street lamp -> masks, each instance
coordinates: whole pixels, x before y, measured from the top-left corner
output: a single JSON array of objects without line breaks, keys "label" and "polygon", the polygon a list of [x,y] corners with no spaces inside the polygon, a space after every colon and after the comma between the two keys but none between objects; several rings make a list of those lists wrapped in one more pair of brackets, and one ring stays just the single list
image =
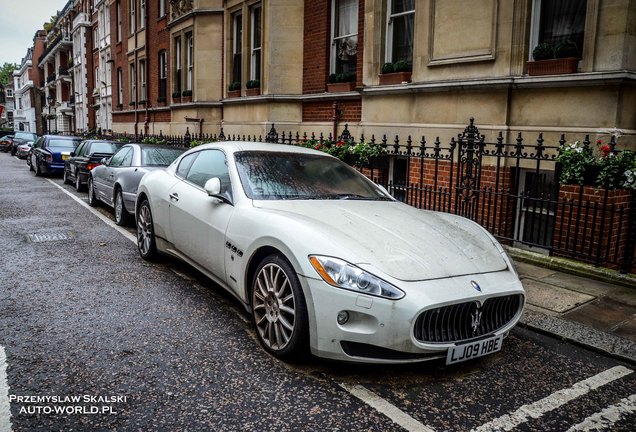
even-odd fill
[{"label": "street lamp", "polygon": [[47,99],[48,109],[47,126],[48,132],[50,135],[51,131],[51,127],[50,123],[51,117],[51,104],[53,100],[52,96],[48,95],[46,99]]}]

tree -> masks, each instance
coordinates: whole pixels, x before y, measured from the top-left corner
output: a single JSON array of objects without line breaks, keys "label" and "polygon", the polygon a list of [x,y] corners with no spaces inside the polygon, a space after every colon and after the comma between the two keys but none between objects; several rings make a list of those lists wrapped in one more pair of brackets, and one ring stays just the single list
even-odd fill
[{"label": "tree", "polygon": [[9,85],[13,79],[12,75],[14,71],[19,68],[19,65],[15,63],[11,63],[5,62],[0,68],[0,83],[5,86]]}]

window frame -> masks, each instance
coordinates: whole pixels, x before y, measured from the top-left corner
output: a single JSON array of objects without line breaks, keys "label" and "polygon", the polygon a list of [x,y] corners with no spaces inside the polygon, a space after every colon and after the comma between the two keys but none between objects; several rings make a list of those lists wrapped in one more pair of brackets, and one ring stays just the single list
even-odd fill
[{"label": "window frame", "polygon": [[139,74],[138,78],[139,86],[139,98],[140,102],[147,102],[146,73],[146,59],[140,59],[139,62],[138,72]]},{"label": "window frame", "polygon": [[175,81],[174,79],[175,85],[175,92],[182,92],[182,57],[181,36],[177,36],[174,38],[175,54],[175,69],[174,73]]},{"label": "window frame", "polygon": [[158,97],[167,98],[167,92],[168,70],[168,59],[166,50],[161,50],[158,54],[158,65],[159,69],[158,74],[158,82],[159,86],[158,91]]},{"label": "window frame", "polygon": [[135,63],[130,63],[129,68],[130,66],[130,102],[132,103],[136,103],[137,101],[137,71]]},{"label": "window frame", "polygon": [[[262,73],[262,16],[263,9],[261,3],[257,3],[250,8],[250,80],[257,80],[261,81]],[[259,46],[255,47],[255,37],[257,33],[255,28],[256,24],[255,13],[259,10],[258,23]]]},{"label": "window frame", "polygon": [[121,42],[122,40],[122,25],[121,4],[121,0],[117,0],[116,3],[116,18],[117,22],[116,33],[117,42]]},{"label": "window frame", "polygon": [[193,83],[194,79],[193,74],[194,59],[193,40],[193,32],[189,32],[185,34],[186,44],[186,68],[185,87],[185,91],[193,91]]},{"label": "window frame", "polygon": [[138,0],[130,0],[129,3],[129,29],[130,35],[133,35],[136,31],[137,27],[136,26],[137,24],[136,19],[136,1]]},{"label": "window frame", "polygon": [[139,27],[138,25],[139,30],[140,30],[144,29],[146,25],[145,18],[145,14],[146,4],[145,0],[138,0],[140,1],[139,14]]},{"label": "window frame", "polygon": [[117,70],[117,93],[118,105],[123,105],[123,70],[120,66]]},{"label": "window frame", "polygon": [[166,4],[166,0],[159,0],[158,9],[158,18],[162,18],[166,16],[167,12]]},{"label": "window frame", "polygon": [[[355,36],[357,40],[359,33],[358,29],[359,15],[359,0],[355,0],[358,6],[356,9],[356,26],[355,28],[356,32],[345,35],[336,36],[336,31],[337,24],[336,20],[337,14],[336,10],[339,2],[343,0],[331,0],[331,33],[330,62],[330,73],[336,73],[337,66],[336,62],[338,45],[337,47],[337,40]],[[356,68],[355,73],[357,73],[357,57],[358,53],[356,53]]]},{"label": "window frame", "polygon": [[[415,24],[416,1],[413,2],[413,9],[393,14],[391,12],[392,5],[395,0],[387,0],[386,21],[385,55],[385,62],[393,63],[401,59],[393,60],[393,24],[394,18],[409,15],[413,15],[413,23]],[[413,58],[414,47],[415,46],[411,46],[411,55]],[[413,30],[413,45],[415,41],[415,30]]]},{"label": "window frame", "polygon": [[[238,82],[242,83],[242,63],[243,59],[242,52],[243,42],[242,44],[243,30],[243,14],[241,10],[231,15],[232,23],[232,40],[231,67],[231,83]],[[238,63],[237,60],[237,55],[238,57]]]}]

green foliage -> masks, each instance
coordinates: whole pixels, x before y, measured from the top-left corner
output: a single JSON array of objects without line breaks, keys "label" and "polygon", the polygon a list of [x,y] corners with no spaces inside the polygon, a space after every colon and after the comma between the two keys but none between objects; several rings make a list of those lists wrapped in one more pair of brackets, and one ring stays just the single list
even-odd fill
[{"label": "green foliage", "polygon": [[300,146],[317,150],[322,151],[357,167],[365,166],[369,164],[371,158],[381,156],[384,152],[382,145],[375,143],[371,144],[363,142],[356,143],[352,141],[338,140],[340,141],[325,140],[321,142],[315,139],[308,139],[298,143]]},{"label": "green foliage", "polygon": [[579,57],[579,52],[576,43],[570,40],[567,40],[557,45],[554,50],[554,57],[556,58]]},{"label": "green foliage", "polygon": [[0,83],[5,86],[10,85],[13,79],[12,75],[14,71],[20,67],[18,64],[5,62],[0,68]]},{"label": "green foliage", "polygon": [[394,68],[393,63],[392,63],[388,62],[390,63],[385,63],[382,67],[382,74],[394,73]]},{"label": "green foliage", "polygon": [[552,44],[548,43],[541,43],[536,46],[533,50],[532,54],[535,61],[545,60],[554,58],[554,48]]},{"label": "green foliage", "polygon": [[185,90],[182,92],[182,96],[187,97],[192,96],[192,90]]},{"label": "green foliage", "polygon": [[566,144],[559,148],[559,153],[556,160],[561,163],[561,167],[560,184],[583,184],[586,167],[592,165],[594,161],[593,153],[591,148],[577,141],[571,144]]},{"label": "green foliage", "polygon": [[412,66],[408,61],[404,60],[399,60],[393,64],[393,68],[395,72],[408,72],[412,71]]},{"label": "green foliage", "polygon": [[241,82],[237,81],[230,84],[228,89],[231,91],[241,90]]},{"label": "green foliage", "polygon": [[[635,155],[632,151],[626,150],[619,153],[611,152],[608,145],[601,147],[602,153],[598,159],[597,164],[600,168],[596,183],[600,187],[604,187],[611,190],[623,187],[634,188],[636,185],[633,177],[636,177],[634,170],[636,161]],[[608,147],[606,151],[602,151],[604,147]]]},{"label": "green foliage", "polygon": [[157,137],[147,136],[148,137],[144,137],[141,141],[142,144],[156,144],[163,145],[167,144],[167,142],[165,138],[161,138]]},{"label": "green foliage", "polygon": [[[256,88],[260,88],[260,80],[248,80],[246,84],[246,88],[251,89]],[[240,90],[240,87],[239,88]]]},{"label": "green foliage", "polygon": [[172,97],[174,98],[178,98],[181,97],[181,92],[179,91],[175,91],[172,93]]}]

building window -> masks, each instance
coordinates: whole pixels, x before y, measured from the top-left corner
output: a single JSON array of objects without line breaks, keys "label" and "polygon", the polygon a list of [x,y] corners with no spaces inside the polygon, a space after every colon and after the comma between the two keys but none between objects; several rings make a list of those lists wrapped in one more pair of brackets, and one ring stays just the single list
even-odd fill
[{"label": "building window", "polygon": [[139,79],[138,79],[140,90],[140,101],[141,101],[145,102],[147,98],[146,85],[146,64],[145,60],[140,60],[139,63]]},{"label": "building window", "polygon": [[97,85],[99,81],[99,67],[96,67],[94,71],[93,88],[97,90],[99,90]]},{"label": "building window", "polygon": [[415,6],[415,0],[389,0],[388,10],[386,54],[386,61],[394,63],[401,60],[405,61],[412,65],[413,57],[414,26]]},{"label": "building window", "polygon": [[137,82],[136,67],[134,63],[130,63],[130,90],[131,88],[130,101],[131,105],[135,103],[137,100]]},{"label": "building window", "polygon": [[331,73],[356,73],[358,42],[358,0],[333,0],[332,15],[332,38],[331,61]]},{"label": "building window", "polygon": [[259,4],[251,9],[251,48],[250,79],[255,80],[261,80],[261,67],[262,45],[262,7]]},{"label": "building window", "polygon": [[145,0],[140,0],[139,22],[139,28],[142,29],[145,27],[145,9],[146,5],[145,4]]},{"label": "building window", "polygon": [[182,64],[181,37],[176,37],[175,40],[175,83],[174,88],[175,92],[182,92]]},{"label": "building window", "polygon": [[129,27],[130,33],[131,35],[135,33],[136,29],[136,1],[138,0],[129,0],[129,6],[130,4],[129,11]]},{"label": "building window", "polygon": [[99,41],[98,30],[96,26],[93,30],[93,47],[94,49],[98,49],[99,47]]},{"label": "building window", "polygon": [[242,13],[237,13],[232,16],[233,27],[232,36],[232,66],[231,70],[232,78],[232,83],[241,82],[242,45]]},{"label": "building window", "polygon": [[167,96],[167,80],[168,72],[167,67],[168,69],[167,60],[167,52],[164,50],[159,52],[159,95],[158,93],[159,98],[163,98],[164,100]]},{"label": "building window", "polygon": [[531,27],[530,59],[532,59],[532,51],[535,46],[541,43],[549,43],[556,47],[561,44],[567,42],[574,42],[578,51],[578,57],[582,58],[586,16],[587,0],[553,0],[549,1],[541,0],[534,0]]},{"label": "building window", "polygon": [[158,10],[159,16],[160,18],[165,16],[166,14],[166,0],[159,0],[159,12]]},{"label": "building window", "polygon": [[7,89],[6,92],[6,97],[13,97],[13,90],[11,89]]},{"label": "building window", "polygon": [[122,27],[121,6],[121,1],[117,0],[116,5],[116,11],[117,29],[117,33],[116,38],[117,36],[117,42],[121,42],[122,38]]},{"label": "building window", "polygon": [[117,104],[119,105],[123,105],[123,74],[122,69],[121,67],[117,69]]},{"label": "building window", "polygon": [[193,38],[192,33],[186,33],[186,45],[187,49],[186,56],[186,90],[192,91],[193,87],[193,58],[194,54],[193,47]]}]

